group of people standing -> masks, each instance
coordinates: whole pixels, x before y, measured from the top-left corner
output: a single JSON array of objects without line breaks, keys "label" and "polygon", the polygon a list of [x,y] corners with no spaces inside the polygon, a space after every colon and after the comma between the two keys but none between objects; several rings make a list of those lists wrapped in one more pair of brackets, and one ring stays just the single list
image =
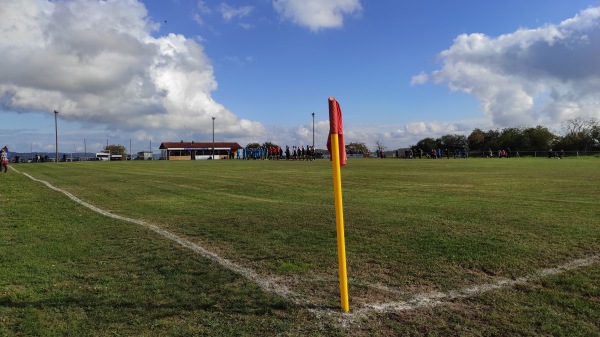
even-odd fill
[{"label": "group of people standing", "polygon": [[306,147],[302,146],[293,146],[291,149],[287,144],[284,152],[280,146],[274,147],[244,148],[237,150],[236,159],[241,160],[293,160],[315,160],[315,152],[314,147],[307,145]]},{"label": "group of people standing", "polygon": [[445,149],[437,148],[439,149],[432,149],[431,154],[432,155],[428,155],[428,158],[437,159],[447,158],[448,160],[451,156],[455,159],[459,159],[463,158],[464,159],[468,158],[468,152],[466,148],[462,148],[462,149],[457,148],[453,150]]},{"label": "group of people standing", "polygon": [[306,145],[306,149],[303,145],[302,147],[297,146],[293,146],[290,152],[290,147],[286,145],[286,149],[285,153],[286,155],[286,160],[315,160],[316,154],[313,146]]},{"label": "group of people standing", "polygon": [[[499,149],[497,152],[497,158],[510,158],[513,156],[510,148],[506,148],[508,149]],[[487,158],[493,158],[494,156],[492,149],[489,149],[489,154],[488,152]],[[516,152],[516,157],[520,157],[519,152]]]},{"label": "group of people standing", "polygon": [[237,153],[236,159],[241,160],[276,160],[280,159],[282,155],[282,151],[280,147],[260,147],[258,148],[243,148],[238,150]]},{"label": "group of people standing", "polygon": [[[449,149],[433,148],[430,153],[426,153],[421,149],[412,150],[414,149],[408,149],[404,151],[404,158],[411,159],[417,158],[421,159],[424,157],[428,159],[440,159],[445,158],[449,159],[451,156],[455,159],[466,158],[468,157],[468,153],[466,148],[450,150]],[[396,157],[400,158],[398,151],[396,151]]]}]

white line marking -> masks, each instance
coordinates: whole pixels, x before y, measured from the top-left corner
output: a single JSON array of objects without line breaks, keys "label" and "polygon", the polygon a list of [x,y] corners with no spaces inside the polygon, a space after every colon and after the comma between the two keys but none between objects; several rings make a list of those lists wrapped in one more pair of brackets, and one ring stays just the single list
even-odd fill
[{"label": "white line marking", "polygon": [[410,310],[425,307],[431,307],[439,305],[445,302],[460,298],[470,298],[488,292],[514,286],[518,284],[523,284],[533,280],[538,280],[545,277],[560,274],[564,272],[592,265],[600,260],[600,255],[574,260],[560,266],[553,268],[542,269],[534,273],[527,276],[512,279],[502,278],[493,283],[482,284],[451,291],[445,293],[439,292],[435,292],[427,294],[418,294],[406,301],[376,304],[372,304],[358,310],[357,313],[361,311],[371,311],[384,312]]},{"label": "white line marking", "polygon": [[[592,265],[600,261],[600,255],[596,255],[588,257],[574,260],[557,267],[542,269],[529,275],[512,279],[502,278],[493,283],[483,284],[472,286],[446,292],[435,292],[420,294],[414,294],[408,299],[403,301],[369,304],[353,310],[349,313],[342,313],[330,310],[318,309],[310,309],[317,317],[326,316],[336,319],[337,323],[346,328],[368,318],[370,314],[379,313],[388,313],[415,310],[421,308],[431,308],[447,304],[454,300],[464,298],[471,298],[492,291],[512,287],[518,284],[524,284],[534,280],[538,280],[548,276],[557,275],[569,271]],[[387,289],[391,292],[398,292],[393,289]]]},{"label": "white line marking", "polygon": [[[143,226],[166,238],[175,242],[191,250],[256,283],[259,287],[268,292],[273,293],[291,301],[298,305],[309,307],[309,311],[318,317],[325,316],[335,316],[342,326],[347,326],[367,317],[370,313],[384,313],[413,310],[426,307],[434,307],[446,304],[455,299],[473,297],[487,292],[510,287],[520,284],[584,267],[589,266],[600,261],[600,255],[596,255],[585,258],[573,260],[555,268],[542,269],[527,276],[511,279],[502,278],[493,283],[484,284],[472,286],[446,292],[436,292],[420,294],[414,294],[410,299],[403,301],[369,304],[363,306],[346,313],[328,308],[324,309],[310,308],[313,304],[309,303],[298,294],[286,287],[277,283],[270,279],[261,276],[251,269],[243,267],[212,252],[192,242],[159,227],[142,221],[114,214],[87,203],[68,192],[56,187],[45,181],[36,178],[26,173],[21,173],[31,179],[44,184],[48,187],[64,194],[72,200],[79,204],[105,216],[119,220],[129,222]],[[377,286],[381,290],[386,290],[395,294],[399,291],[383,286]],[[21,172],[13,168],[17,173]]]},{"label": "white line marking", "polygon": [[273,293],[300,305],[308,304],[296,293],[285,286],[279,284],[270,279],[261,276],[251,269],[241,266],[210,251],[199,245],[187,240],[159,227],[140,220],[126,217],[111,213],[88,203],[82,200],[70,193],[54,186],[47,182],[36,178],[26,173],[21,173],[33,180],[44,184],[51,189],[62,193],[77,203],[91,210],[100,214],[111,218],[136,224],[143,226],[162,236],[179,244],[219,264],[227,269],[236,273],[256,283],[259,287],[268,292]]}]

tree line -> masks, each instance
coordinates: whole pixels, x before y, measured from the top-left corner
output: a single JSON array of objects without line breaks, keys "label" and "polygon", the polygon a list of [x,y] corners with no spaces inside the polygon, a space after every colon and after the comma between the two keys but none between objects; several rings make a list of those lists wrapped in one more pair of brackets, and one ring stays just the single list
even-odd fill
[{"label": "tree line", "polygon": [[540,125],[533,127],[512,127],[485,131],[479,128],[474,129],[468,136],[455,134],[444,135],[436,139],[429,137],[420,140],[414,145],[409,147],[414,150],[421,149],[426,152],[439,148],[452,150],[457,149],[466,149],[470,151],[483,151],[509,149],[513,151],[546,151],[552,149],[556,151],[600,151],[600,122],[594,118],[588,119],[576,118],[562,124],[563,131],[562,135],[555,134],[546,127]]}]

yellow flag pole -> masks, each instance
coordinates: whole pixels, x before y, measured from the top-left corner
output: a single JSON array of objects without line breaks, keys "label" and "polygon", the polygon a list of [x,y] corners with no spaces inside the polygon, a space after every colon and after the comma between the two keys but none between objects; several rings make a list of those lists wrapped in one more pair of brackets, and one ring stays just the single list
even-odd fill
[{"label": "yellow flag pole", "polygon": [[343,212],[342,195],[340,164],[339,153],[339,143],[337,134],[330,134],[331,146],[331,151],[333,171],[334,191],[336,218],[337,244],[338,252],[339,275],[340,287],[340,298],[342,310],[345,312],[349,312],[348,285],[347,280],[346,257],[345,245]]}]

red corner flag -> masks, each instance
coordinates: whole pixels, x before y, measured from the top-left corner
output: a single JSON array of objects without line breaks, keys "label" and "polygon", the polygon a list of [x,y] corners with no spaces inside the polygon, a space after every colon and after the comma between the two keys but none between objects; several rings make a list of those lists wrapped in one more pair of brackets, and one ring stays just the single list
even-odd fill
[{"label": "red corner flag", "polygon": [[329,136],[327,142],[327,147],[330,154],[330,160],[333,160],[331,144],[331,135],[338,135],[339,151],[339,155],[340,167],[345,166],[347,158],[346,153],[343,132],[342,116],[342,112],[340,107],[338,103],[334,97],[329,97],[329,111],[330,131]]}]

